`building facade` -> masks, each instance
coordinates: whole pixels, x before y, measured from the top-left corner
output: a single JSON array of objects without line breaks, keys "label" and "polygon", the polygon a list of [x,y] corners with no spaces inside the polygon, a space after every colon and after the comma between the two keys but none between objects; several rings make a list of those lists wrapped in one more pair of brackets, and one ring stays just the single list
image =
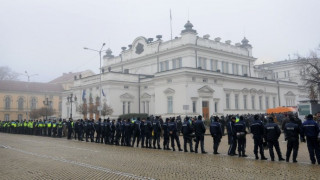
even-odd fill
[{"label": "building facade", "polygon": [[[162,36],[158,35],[155,41],[151,38],[137,37],[128,48],[123,47],[120,56],[113,56],[112,51],[108,49],[103,59],[103,73],[75,80],[74,85],[70,90],[65,92],[62,99],[63,105],[67,104],[66,96],[71,93],[78,97],[72,112],[75,118],[83,118],[82,105],[95,104],[100,106],[100,90],[102,93],[101,103],[105,103],[112,107],[113,111],[112,117],[117,117],[122,114],[133,113],[148,113],[165,117],[181,115],[187,115],[191,116],[201,114],[206,118],[213,114],[218,115],[254,113],[264,113],[266,109],[281,106],[295,106],[297,102],[298,87],[296,82],[263,78],[259,77],[254,67],[255,59],[252,55],[252,47],[246,37],[239,43],[232,45],[230,39],[222,43],[219,37],[211,39],[209,35],[199,37],[192,24],[188,21],[181,32],[181,36],[169,41],[162,41]],[[71,108],[63,108],[62,115],[67,116]],[[91,112],[90,118],[97,118],[97,112]]]},{"label": "building facade", "polygon": [[0,106],[0,120],[19,120],[30,119],[30,112],[35,109],[38,109],[43,107],[47,107],[55,110],[55,114],[50,117],[55,118],[60,118],[62,115],[62,108],[61,93],[64,91],[61,85],[52,84],[48,83],[24,82],[20,81],[8,81],[4,80],[0,82],[0,97],[1,101]]}]

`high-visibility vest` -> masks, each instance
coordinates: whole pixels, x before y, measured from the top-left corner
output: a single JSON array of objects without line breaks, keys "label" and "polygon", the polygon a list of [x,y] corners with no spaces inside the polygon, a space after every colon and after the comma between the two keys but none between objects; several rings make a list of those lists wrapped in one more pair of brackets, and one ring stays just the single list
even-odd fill
[{"label": "high-visibility vest", "polygon": [[53,128],[56,128],[57,124],[55,123],[53,123]]},{"label": "high-visibility vest", "polygon": [[33,128],[33,122],[29,122],[28,125],[29,128]]},{"label": "high-visibility vest", "polygon": [[51,128],[52,124],[50,121],[47,125],[48,128]]},{"label": "high-visibility vest", "polygon": [[58,128],[62,128],[63,127],[62,122],[59,122],[58,124]]},{"label": "high-visibility vest", "polygon": [[22,126],[27,127],[28,126],[27,122],[24,122],[24,125]]},{"label": "high-visibility vest", "polygon": [[74,122],[71,122],[71,126],[73,129],[74,125]]}]

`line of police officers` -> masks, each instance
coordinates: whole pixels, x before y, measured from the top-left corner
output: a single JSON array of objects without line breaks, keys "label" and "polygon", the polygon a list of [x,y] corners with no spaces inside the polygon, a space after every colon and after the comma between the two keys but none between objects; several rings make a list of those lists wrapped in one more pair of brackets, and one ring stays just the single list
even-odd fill
[{"label": "line of police officers", "polygon": [[[183,124],[179,115],[177,118],[166,118],[164,122],[160,116],[151,116],[141,120],[139,118],[135,121],[118,119],[117,121],[108,119],[100,120],[96,122],[93,120],[78,120],[74,123],[72,119],[67,122],[60,119],[58,122],[49,120],[44,122],[42,121],[4,121],[0,123],[0,131],[10,133],[37,135],[59,137],[63,137],[63,127],[66,127],[68,133],[67,138],[72,140],[72,135],[80,141],[84,141],[84,137],[87,142],[92,142],[118,145],[125,146],[140,146],[143,148],[161,149],[160,142],[160,137],[163,136],[163,150],[171,150],[169,147],[170,142],[172,150],[175,151],[175,143],[180,151],[188,152],[188,144],[190,152],[198,153],[198,148],[200,143],[201,153],[206,154],[204,147],[204,138],[206,130],[204,123],[201,116],[195,117],[185,117]],[[305,122],[303,123],[293,116],[289,116],[282,126],[287,144],[286,159],[283,159],[279,144],[279,139],[281,132],[280,128],[274,121],[273,117],[268,117],[268,123],[264,124],[259,115],[254,115],[249,127],[254,141],[254,150],[255,158],[259,159],[259,152],[261,160],[267,160],[264,154],[264,147],[268,146],[271,162],[275,159],[273,148],[275,148],[279,161],[289,161],[292,150],[293,154],[292,158],[293,162],[297,162],[297,158],[299,146],[299,135],[301,142],[307,142],[311,163],[315,165],[316,161],[320,164],[319,131],[319,126],[313,119],[313,115],[308,115]],[[239,157],[247,157],[246,152],[246,143],[247,125],[244,116],[240,116],[238,120],[235,116],[231,116],[231,120],[227,122],[228,140],[229,146],[228,155],[232,156],[239,155]],[[211,119],[210,128],[210,133],[213,139],[213,154],[219,154],[218,150],[224,131],[223,125],[219,121],[219,117],[216,116]],[[179,138],[180,130],[183,135],[184,145],[182,150]],[[193,141],[195,141],[195,146],[193,150]],[[180,129],[179,125],[180,121],[182,124]],[[235,153],[237,148],[238,154]]]}]

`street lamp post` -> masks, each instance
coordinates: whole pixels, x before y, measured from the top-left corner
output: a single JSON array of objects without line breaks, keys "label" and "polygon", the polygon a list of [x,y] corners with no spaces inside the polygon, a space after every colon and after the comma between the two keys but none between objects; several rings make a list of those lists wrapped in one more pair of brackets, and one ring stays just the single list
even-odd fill
[{"label": "street lamp post", "polygon": [[102,103],[101,98],[102,100],[101,95],[102,91],[101,84],[102,70],[101,66],[101,62],[102,58],[101,57],[101,53],[104,51],[102,50],[105,45],[105,43],[103,43],[100,50],[91,49],[91,48],[84,47],[85,50],[89,50],[94,51],[99,53],[100,63],[100,76],[99,89],[100,93],[99,91],[99,108],[98,106],[99,113],[99,117],[101,117],[101,109],[102,111],[101,105],[101,101]]},{"label": "street lamp post", "polygon": [[71,103],[71,108],[70,117],[72,120],[72,104],[75,100],[76,102],[76,98],[77,99],[75,95],[74,100],[73,99],[73,93],[71,93],[70,96],[67,97],[68,102]]},{"label": "street lamp post", "polygon": [[[37,74],[35,74],[29,75],[27,71],[25,71],[25,76],[27,76],[28,80],[27,86],[27,90],[29,90],[29,87],[30,77],[39,75]],[[28,109],[28,95],[26,95],[27,100],[25,101],[27,101],[26,116],[27,122],[29,120]]]},{"label": "street lamp post", "polygon": [[47,115],[48,107],[52,102],[51,100],[50,102],[48,98],[45,98],[45,102],[44,100],[43,103],[46,107],[46,122],[47,120]]}]

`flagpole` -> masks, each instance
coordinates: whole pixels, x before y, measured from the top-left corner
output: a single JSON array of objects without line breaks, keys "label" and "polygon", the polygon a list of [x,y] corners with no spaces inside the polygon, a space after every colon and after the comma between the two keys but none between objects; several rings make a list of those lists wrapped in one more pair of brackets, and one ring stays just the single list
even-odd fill
[{"label": "flagpole", "polygon": [[171,8],[170,11],[170,25],[171,37],[171,41],[172,39],[172,21]]}]

